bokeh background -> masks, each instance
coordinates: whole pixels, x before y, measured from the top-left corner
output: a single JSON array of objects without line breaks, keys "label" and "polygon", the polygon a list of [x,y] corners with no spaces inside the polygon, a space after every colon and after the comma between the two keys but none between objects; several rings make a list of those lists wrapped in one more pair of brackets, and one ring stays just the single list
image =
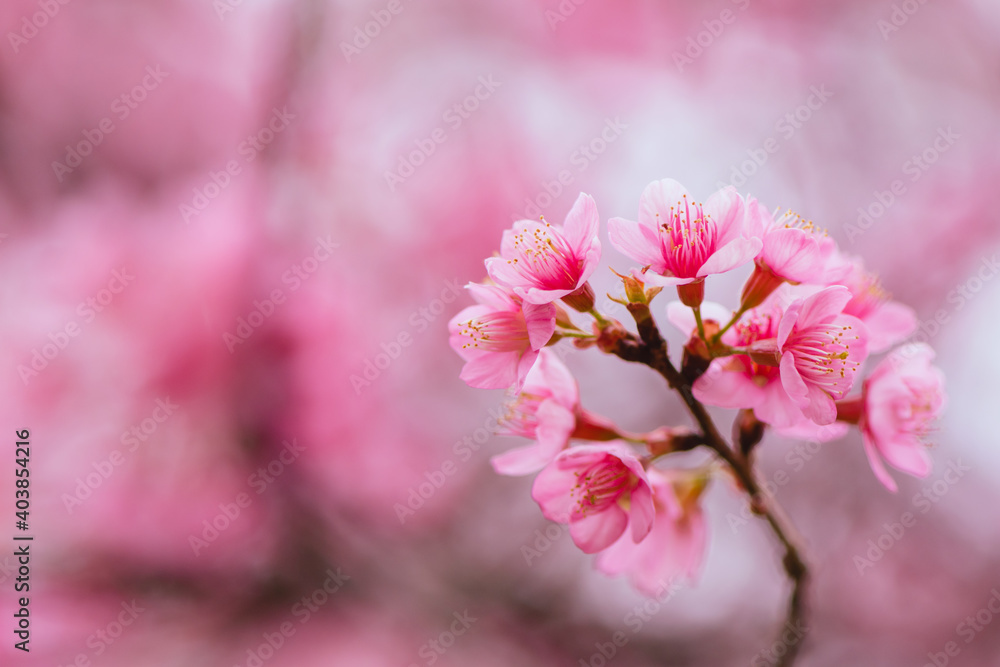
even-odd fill
[{"label": "bokeh background", "polygon": [[[803,666],[1000,665],[1000,622],[987,607],[1000,588],[1000,450],[997,445],[1000,216],[995,211],[1000,158],[1000,6],[993,0],[706,0],[500,0],[426,2],[414,0],[8,0],[0,6],[0,335],[4,544],[14,535],[14,429],[30,428],[32,480],[31,654],[13,650],[14,548],[0,548],[0,664],[18,666],[599,666],[600,647],[621,631],[627,640],[608,665],[767,665],[788,592],[773,539],[727,483],[717,480],[706,497],[712,532],[708,561],[697,584],[650,606],[623,581],[606,578],[542,517],[529,495],[531,480],[494,476],[488,457],[518,443],[488,432],[503,393],[472,390],[457,378],[462,363],[447,346],[446,321],[470,302],[459,286],[484,277],[483,263],[512,219],[542,215],[559,222],[580,190],[595,195],[602,218],[635,216],[641,189],[654,178],[675,177],[702,198],[724,183],[811,218],[881,275],[886,289],[913,307],[947,377],[951,403],[934,439],[935,473],[925,481],[902,477],[897,496],[884,491],[867,467],[858,434],[796,454],[795,442],[768,437],[759,466],[807,540],[815,576]],[[634,430],[689,422],[658,376],[593,352],[569,351],[565,361],[579,378],[584,404]],[[745,272],[709,281],[709,298],[731,304]],[[607,242],[597,292],[617,290],[608,267],[629,267]],[[892,526],[908,511],[917,519],[901,536]]]}]

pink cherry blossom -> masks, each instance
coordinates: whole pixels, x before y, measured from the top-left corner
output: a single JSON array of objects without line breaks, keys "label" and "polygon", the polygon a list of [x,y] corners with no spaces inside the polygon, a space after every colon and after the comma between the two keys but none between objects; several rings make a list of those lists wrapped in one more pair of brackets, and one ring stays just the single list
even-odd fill
[{"label": "pink cherry blossom", "polygon": [[917,326],[916,313],[908,306],[892,300],[881,286],[877,274],[866,272],[860,259],[853,259],[850,265],[850,272],[843,278],[838,281],[850,290],[852,297],[844,309],[845,313],[856,317],[864,322],[869,332],[869,353],[880,353],[900,342],[913,333]]},{"label": "pink cherry blossom", "polygon": [[938,418],[946,402],[943,373],[931,363],[935,355],[932,349],[925,344],[915,344],[895,350],[876,367],[863,386],[863,407],[859,422],[868,459],[877,478],[891,491],[897,491],[897,486],[883,464],[882,459],[900,471],[919,477],[925,477],[930,473],[931,463],[922,439],[931,430],[931,422]]},{"label": "pink cherry blossom", "polygon": [[810,419],[819,425],[832,424],[836,419],[835,399],[843,398],[853,385],[855,374],[867,355],[867,331],[863,323],[855,317],[843,314],[843,309],[851,298],[850,292],[842,285],[824,289],[806,299],[793,302],[781,318],[776,341],[776,351],[780,358],[780,375],[782,387],[795,405]]},{"label": "pink cherry blossom", "polygon": [[459,376],[472,387],[491,389],[515,386],[519,389],[538,356],[538,351],[547,344],[555,330],[555,307],[551,304],[540,305],[525,303],[508,289],[499,286],[471,283],[466,286],[479,305],[467,307],[449,322],[450,345],[466,362]]},{"label": "pink cherry blossom", "polygon": [[625,535],[599,554],[596,563],[597,568],[608,575],[627,574],[635,588],[644,594],[652,597],[663,593],[664,588],[682,580],[696,579],[705,559],[708,529],[697,497],[704,485],[703,481],[689,482],[678,472],[649,470],[647,474],[652,489],[655,512],[652,528],[645,540],[637,543]]},{"label": "pink cherry blossom", "polygon": [[[706,404],[733,409],[753,409],[756,417],[783,435],[826,441],[842,437],[849,429],[843,424],[817,425],[805,416],[800,408],[789,397],[782,386],[779,367],[755,362],[749,355],[739,354],[713,360],[706,373],[695,381],[692,388],[696,398]],[[749,310],[733,327],[722,336],[722,342],[732,347],[747,348],[761,341],[776,339],[782,312],[777,299],[769,299],[761,307]],[[671,302],[667,308],[668,319],[687,335],[694,335],[696,325],[691,309],[678,302]],[[724,325],[733,314],[730,310],[712,302],[706,302],[701,306],[705,321],[715,321]]]},{"label": "pink cherry blossom", "polygon": [[596,445],[583,445],[564,450],[537,475],[531,494],[549,520],[569,524],[571,537],[580,549],[587,553],[596,553],[610,546],[631,527],[630,538],[634,543],[643,540],[650,531],[655,511],[650,484],[642,464],[622,442]]},{"label": "pink cherry blossom", "polygon": [[755,270],[744,287],[741,303],[745,308],[756,307],[784,281],[795,283],[820,283],[826,279],[825,265],[822,261],[821,240],[832,243],[824,231],[789,210],[776,218],[752,196],[747,202],[747,227],[749,235],[759,237],[762,242],[762,249],[755,259]]},{"label": "pink cherry blossom", "polygon": [[566,218],[562,228],[555,227],[543,220],[539,222],[524,220],[516,222],[511,230],[506,230],[502,237],[500,257],[486,259],[486,269],[492,279],[499,284],[508,286],[527,303],[543,304],[552,302],[582,288],[597,266],[601,255],[601,245],[598,237],[599,219],[596,204],[591,196],[581,193]]},{"label": "pink cherry blossom", "polygon": [[609,237],[613,246],[628,257],[651,269],[640,277],[645,282],[660,286],[683,285],[700,281],[709,275],[726,272],[749,261],[760,252],[762,244],[759,238],[745,236],[744,202],[731,186],[715,193],[703,204],[695,202],[681,184],[671,179],[662,179],[647,186],[641,196],[638,223],[615,217],[609,221]]},{"label": "pink cherry blossom", "polygon": [[501,434],[518,436],[536,440],[535,444],[510,450],[493,458],[491,462],[496,472],[506,475],[522,475],[536,472],[552,461],[559,452],[566,448],[577,423],[577,414],[580,409],[577,383],[569,371],[552,350],[544,349],[539,352],[538,360],[528,373],[523,388],[508,405],[506,417],[502,423]]}]

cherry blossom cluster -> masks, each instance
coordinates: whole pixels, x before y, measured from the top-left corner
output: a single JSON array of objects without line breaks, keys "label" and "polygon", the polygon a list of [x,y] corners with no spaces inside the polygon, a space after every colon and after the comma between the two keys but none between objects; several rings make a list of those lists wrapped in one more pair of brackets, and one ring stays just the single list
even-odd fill
[{"label": "cherry blossom cluster", "polygon": [[[484,261],[488,280],[466,286],[477,304],[464,309],[449,322],[450,344],[465,362],[460,377],[472,387],[508,390],[505,433],[534,441],[493,458],[494,470],[505,475],[537,474],[531,492],[546,518],[568,525],[572,539],[583,552],[597,554],[597,567],[607,574],[626,574],[640,591],[654,596],[664,581],[695,578],[704,559],[708,535],[700,501],[706,485],[725,468],[713,463],[689,469],[673,465],[670,454],[712,444],[708,433],[685,427],[663,427],[648,433],[632,433],[582,407],[577,383],[553,346],[563,339],[661,369],[673,388],[691,393],[691,403],[739,410],[729,462],[750,462],[750,452],[768,428],[785,436],[826,441],[844,436],[852,425],[859,428],[867,457],[878,480],[893,492],[898,487],[884,465],[921,478],[931,471],[926,439],[945,402],[942,373],[931,364],[935,353],[925,344],[898,345],[914,332],[917,318],[910,308],[892,300],[858,258],[847,256],[823,230],[791,212],[771,212],[755,199],[727,187],[699,203],[676,181],[665,179],[649,184],[641,195],[637,221],[612,217],[607,225],[609,243],[638,265],[619,275],[625,295],[611,298],[628,307],[643,335],[641,339],[616,320],[598,313],[589,279],[601,260],[600,220],[594,198],[581,193],[560,227],[541,220],[520,220],[502,234],[499,254]],[[664,289],[675,288],[679,300],[667,303],[661,312],[688,339],[676,372],[663,344],[660,358],[649,342],[660,340],[649,303]],[[704,300],[706,279],[748,266],[753,268],[736,302],[728,306]],[[887,353],[865,378],[862,370],[882,353]],[[588,323],[574,323],[571,310]]]}]

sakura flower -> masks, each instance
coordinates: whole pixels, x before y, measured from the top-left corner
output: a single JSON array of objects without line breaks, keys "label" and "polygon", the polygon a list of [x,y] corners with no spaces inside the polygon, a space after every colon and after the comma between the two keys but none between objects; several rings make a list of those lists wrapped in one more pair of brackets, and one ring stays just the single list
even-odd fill
[{"label": "sakura flower", "polygon": [[449,322],[450,345],[466,362],[459,376],[472,387],[490,389],[514,386],[520,388],[538,356],[538,351],[548,343],[555,331],[555,307],[551,304],[540,305],[525,303],[508,289],[493,285],[471,283],[466,286],[479,305],[467,307]]},{"label": "sakura flower", "polygon": [[559,452],[566,448],[577,423],[577,414],[580,410],[578,386],[570,372],[551,349],[542,349],[539,354],[537,361],[527,375],[523,388],[509,405],[501,433],[535,439],[536,443],[528,446],[516,448],[495,457],[490,461],[497,473],[507,475],[522,475],[536,472],[552,461]]},{"label": "sakura flower", "polygon": [[860,260],[852,260],[850,273],[839,281],[851,291],[852,299],[844,309],[845,313],[856,317],[864,322],[869,332],[869,352],[879,353],[902,341],[917,328],[917,320],[915,312],[907,306],[892,300],[882,288],[876,275],[865,270]]},{"label": "sakura flower", "polygon": [[744,310],[758,306],[783,282],[800,283],[819,283],[825,281],[825,267],[821,259],[821,240],[828,244],[834,242],[812,223],[789,211],[776,218],[754,198],[749,198],[746,205],[748,234],[761,238],[762,249],[755,259],[755,270],[743,288],[741,306]]},{"label": "sakura flower", "polygon": [[862,433],[865,450],[872,469],[878,479],[892,492],[897,492],[897,485],[885,468],[882,459],[900,471],[919,477],[925,477],[930,473],[931,463],[922,439],[930,430],[932,421],[938,418],[946,402],[943,372],[930,364],[934,357],[934,351],[925,344],[914,344],[894,351],[876,367],[863,386],[862,395],[838,404],[839,417],[845,421],[858,423]]},{"label": "sakura flower", "polygon": [[640,542],[649,534],[655,512],[651,487],[642,464],[622,442],[597,445],[583,445],[564,450],[537,475],[531,494],[549,520],[569,524],[572,539],[584,553],[596,553],[610,546],[630,528],[630,540]]},{"label": "sakura flower", "polygon": [[682,301],[692,307],[701,304],[704,278],[709,275],[726,272],[749,261],[760,252],[762,245],[759,237],[747,238],[744,234],[744,202],[731,186],[714,193],[704,204],[694,202],[682,185],[671,179],[664,179],[648,185],[641,196],[638,223],[615,217],[609,221],[609,237],[613,247],[651,270],[635,277],[658,286],[676,285]]},{"label": "sakura flower", "polygon": [[[752,409],[756,417],[783,435],[825,441],[842,437],[848,430],[845,424],[817,425],[805,416],[800,408],[789,397],[781,383],[779,367],[758,362],[745,353],[714,359],[706,372],[694,382],[692,389],[696,398],[706,404],[733,409]],[[745,349],[763,341],[776,339],[783,312],[776,299],[769,299],[761,307],[749,310],[721,339],[727,346]],[[668,320],[687,335],[694,335],[696,323],[691,310],[679,302],[671,302],[667,308]],[[732,313],[721,305],[706,301],[701,307],[705,321],[728,322]]]},{"label": "sakura flower", "polygon": [[683,579],[691,580],[697,576],[705,559],[707,542],[707,525],[699,503],[699,497],[706,484],[706,478],[679,471],[663,471],[651,470],[647,473],[652,490],[655,513],[652,528],[644,541],[637,543],[625,534],[597,556],[596,567],[607,575],[627,574],[634,587],[644,594],[653,597],[662,593],[665,587]]},{"label": "sakura flower", "polygon": [[[545,222],[522,220],[514,223],[513,229],[503,232],[500,256],[486,259],[486,268],[491,278],[499,284],[508,286],[527,303],[545,304],[570,295],[578,290],[588,291],[587,280],[597,267],[601,253],[601,245],[598,236],[599,219],[596,204],[591,196],[581,193],[567,215],[562,229]],[[586,310],[594,305],[591,291],[590,303]]]},{"label": "sakura flower", "polygon": [[843,314],[843,310],[851,298],[850,292],[842,285],[824,289],[806,299],[793,302],[785,312],[779,324],[775,351],[780,359],[780,372],[781,384],[789,398],[810,419],[819,425],[832,424],[836,418],[835,399],[843,398],[851,388],[856,372],[867,355],[867,331],[863,323],[855,317]]}]

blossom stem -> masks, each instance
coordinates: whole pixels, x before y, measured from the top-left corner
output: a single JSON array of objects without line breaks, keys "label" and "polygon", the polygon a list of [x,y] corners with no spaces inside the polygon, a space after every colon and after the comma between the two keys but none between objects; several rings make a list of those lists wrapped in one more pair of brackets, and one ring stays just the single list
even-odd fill
[{"label": "blossom stem", "polygon": [[576,332],[560,330],[557,332],[560,337],[572,338],[591,339],[595,337],[594,334],[581,332]]},{"label": "blossom stem", "polygon": [[747,309],[741,306],[734,314],[730,321],[714,335],[712,341],[713,345],[717,343],[726,332],[734,325],[738,322]]},{"label": "blossom stem", "polygon": [[696,322],[699,336],[702,340],[708,343],[705,333],[705,329],[699,305],[692,308]]},{"label": "blossom stem", "polygon": [[[752,511],[765,520],[784,549],[783,567],[792,585],[785,621],[794,627],[805,625],[805,592],[809,578],[809,572],[803,555],[800,538],[781,507],[762,490],[748,456],[731,447],[718,430],[703,404],[694,397],[691,387],[692,380],[686,379],[671,362],[667,353],[667,346],[646,304],[629,304],[628,308],[636,323],[639,336],[630,333],[620,338],[614,346],[605,350],[625,360],[645,364],[660,373],[666,380],[669,386],[677,391],[702,431],[704,442],[727,466],[749,496]],[[791,667],[803,642],[799,642],[789,647],[778,663],[778,667]],[[737,313],[726,328],[732,325],[742,313]]]},{"label": "blossom stem", "polygon": [[591,308],[588,313],[594,317],[598,324],[602,327],[608,324],[610,322],[606,318],[599,313],[595,308]]}]

